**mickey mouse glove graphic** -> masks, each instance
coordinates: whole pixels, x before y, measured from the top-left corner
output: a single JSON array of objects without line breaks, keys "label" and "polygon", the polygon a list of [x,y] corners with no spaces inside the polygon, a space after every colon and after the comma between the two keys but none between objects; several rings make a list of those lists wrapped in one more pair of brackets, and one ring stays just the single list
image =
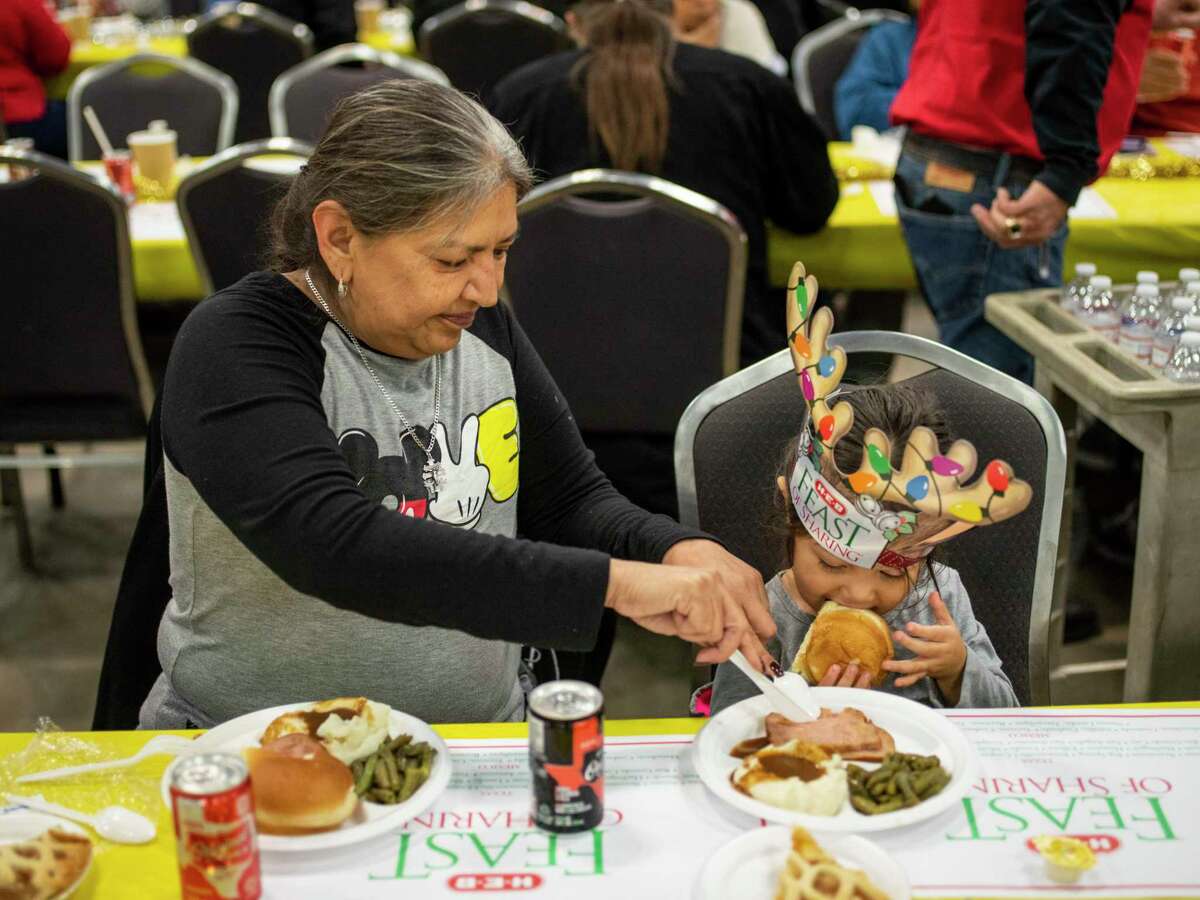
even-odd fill
[{"label": "mickey mouse glove graphic", "polygon": [[454,460],[450,453],[445,426],[438,422],[434,430],[444,476],[439,492],[431,501],[428,508],[430,517],[444,523],[464,528],[473,528],[478,521],[488,492],[490,473],[487,467],[477,462],[477,449],[479,430],[479,418],[473,414],[464,419],[460,437],[458,460]]}]

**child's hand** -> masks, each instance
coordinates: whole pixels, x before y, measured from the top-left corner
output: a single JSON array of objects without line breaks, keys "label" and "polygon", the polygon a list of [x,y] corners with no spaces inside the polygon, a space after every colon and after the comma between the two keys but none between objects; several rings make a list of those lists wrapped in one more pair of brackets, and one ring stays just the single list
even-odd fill
[{"label": "child's hand", "polygon": [[926,676],[933,678],[949,705],[957,705],[961,687],[961,677],[966,663],[967,649],[955,624],[939,594],[935,591],[930,597],[929,603],[938,624],[928,626],[909,621],[906,632],[898,631],[894,633],[894,640],[916,654],[916,659],[884,661],[883,668],[898,675],[894,682],[896,687],[905,687],[916,683]]},{"label": "child's hand", "polygon": [[871,671],[861,671],[856,663],[850,663],[844,668],[836,664],[830,665],[825,674],[818,684],[821,686],[871,688]]}]

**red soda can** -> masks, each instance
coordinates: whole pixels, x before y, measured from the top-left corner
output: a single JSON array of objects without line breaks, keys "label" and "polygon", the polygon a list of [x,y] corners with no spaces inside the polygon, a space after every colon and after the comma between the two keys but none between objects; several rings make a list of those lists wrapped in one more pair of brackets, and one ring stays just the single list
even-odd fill
[{"label": "red soda can", "polygon": [[181,758],[173,767],[170,788],[183,900],[259,900],[262,894],[259,850],[248,766],[238,754],[212,753]]},{"label": "red soda can", "polygon": [[543,684],[532,691],[529,698],[530,763],[533,776],[533,816],[538,827],[553,833],[570,833],[591,830],[600,824],[604,816],[603,739],[603,695],[597,687],[581,681],[561,680]]}]

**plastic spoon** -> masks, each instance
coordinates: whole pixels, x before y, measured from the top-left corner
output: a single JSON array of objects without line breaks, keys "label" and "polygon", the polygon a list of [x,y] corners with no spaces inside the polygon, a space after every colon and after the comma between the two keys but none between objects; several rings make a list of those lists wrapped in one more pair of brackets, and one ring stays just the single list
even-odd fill
[{"label": "plastic spoon", "polygon": [[131,844],[145,844],[155,839],[157,832],[155,824],[145,817],[129,809],[119,806],[108,806],[92,816],[46,801],[40,794],[32,797],[6,794],[8,802],[90,826],[101,836],[116,843]]},{"label": "plastic spoon", "polygon": [[53,780],[91,772],[132,766],[146,757],[159,754],[176,755],[181,753],[193,746],[193,741],[186,738],[169,735],[159,735],[152,738],[136,753],[128,758],[59,768],[24,775],[15,779],[15,783],[21,784]]}]

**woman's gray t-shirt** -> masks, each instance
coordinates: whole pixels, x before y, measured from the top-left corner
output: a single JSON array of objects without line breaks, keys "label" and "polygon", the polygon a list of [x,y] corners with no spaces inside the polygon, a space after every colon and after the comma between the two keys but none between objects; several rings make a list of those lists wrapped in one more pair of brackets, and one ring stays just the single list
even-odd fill
[{"label": "woman's gray t-shirt", "polygon": [[[1018,707],[1020,703],[983,626],[975,619],[967,593],[957,572],[951,568],[936,564],[935,573],[941,596],[967,647],[967,656],[958,708]],[[787,592],[780,572],[767,585],[770,611],[778,629],[776,637],[768,647],[785,668],[790,667],[815,617],[799,608]],[[749,680],[729,662],[718,666],[711,703],[713,714],[760,692]],[[938,624],[927,601],[927,589],[918,586],[896,607],[884,617],[892,631],[902,630],[911,621],[924,625]],[[908,687],[894,688],[894,675],[890,675],[881,689],[935,707],[946,705],[935,682],[927,677]],[[914,658],[914,653],[897,643],[894,649],[898,660]]]}]

